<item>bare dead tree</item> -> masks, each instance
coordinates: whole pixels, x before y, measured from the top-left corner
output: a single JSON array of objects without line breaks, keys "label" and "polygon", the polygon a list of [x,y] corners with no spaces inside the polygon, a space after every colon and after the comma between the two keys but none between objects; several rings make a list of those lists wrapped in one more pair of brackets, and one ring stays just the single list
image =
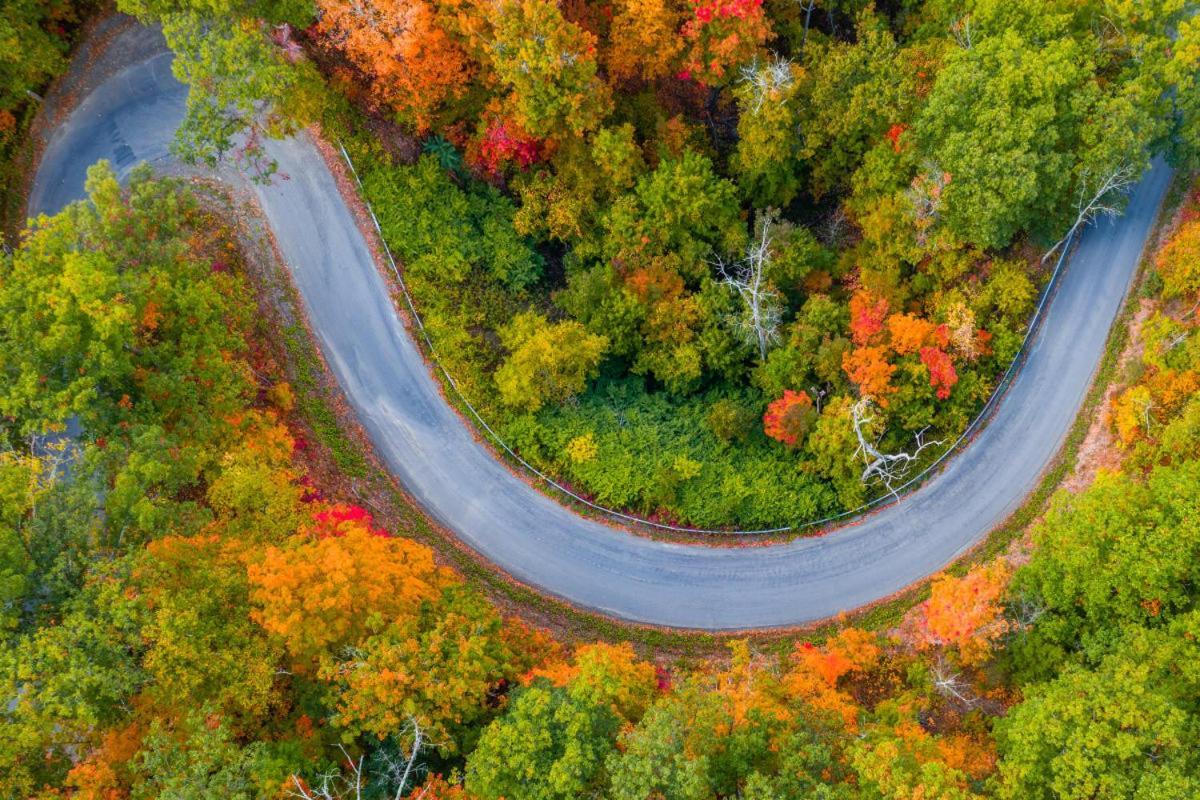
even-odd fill
[{"label": "bare dead tree", "polygon": [[801,52],[805,49],[810,28],[812,15],[816,4],[816,0],[796,0],[798,7],[803,11],[805,16],[801,46]]},{"label": "bare dead tree", "polygon": [[767,279],[766,272],[771,260],[772,229],[775,215],[770,212],[764,212],[759,215],[757,235],[748,247],[745,259],[734,264],[718,261],[716,265],[723,284],[735,290],[746,308],[736,321],[737,327],[748,344],[757,345],[761,359],[765,360],[769,347],[778,341],[779,335],[778,330],[782,320],[783,306],[781,297]]},{"label": "bare dead tree", "polygon": [[[288,787],[288,797],[304,800],[362,800],[366,777],[363,756],[353,760],[342,745],[337,745],[345,761],[346,770],[333,770],[320,774],[311,782],[306,781],[294,772],[291,777],[292,786]],[[423,731],[415,718],[410,717],[401,737],[412,739],[407,751],[397,758],[389,754],[383,756],[383,766],[374,777],[388,786],[394,786],[393,800],[400,800],[409,786],[421,750],[425,743]],[[423,790],[412,797],[418,800],[425,794]]]},{"label": "bare dead tree", "polygon": [[758,113],[766,101],[774,94],[782,92],[791,87],[794,81],[793,66],[791,60],[775,55],[767,64],[762,65],[756,60],[742,67],[739,76],[739,81],[752,87],[753,92],[752,113]]},{"label": "bare dead tree", "polygon": [[946,698],[956,702],[966,709],[973,708],[978,702],[978,698],[969,685],[958,672],[950,668],[940,657],[931,668],[931,676],[933,680],[933,687],[936,692]]},{"label": "bare dead tree", "polygon": [[839,204],[824,219],[818,231],[818,240],[830,247],[839,247],[846,234],[849,223],[848,217],[843,205]]},{"label": "bare dead tree", "polygon": [[971,24],[971,16],[968,14],[954,21],[950,26],[950,33],[960,47],[966,50],[970,50],[973,45],[973,40]]},{"label": "bare dead tree", "polygon": [[913,179],[906,194],[913,211],[918,245],[924,248],[927,244],[930,231],[940,218],[946,188],[951,180],[951,175],[932,162],[927,162],[922,172]]},{"label": "bare dead tree", "polygon": [[884,453],[878,449],[877,445],[869,440],[864,430],[874,422],[874,417],[870,414],[871,400],[865,397],[859,399],[852,408],[852,422],[858,445],[855,456],[862,458],[865,465],[861,475],[861,481],[865,484],[874,480],[883,484],[891,494],[896,494],[895,484],[904,478],[926,448],[942,445],[942,440],[924,441],[925,428],[915,435],[915,448],[910,452]]},{"label": "bare dead tree", "polygon": [[1123,196],[1134,183],[1136,176],[1134,166],[1128,162],[1123,163],[1102,176],[1098,181],[1092,182],[1089,171],[1085,170],[1080,179],[1076,204],[1077,214],[1074,222],[1065,235],[1044,254],[1042,260],[1043,264],[1070,239],[1078,229],[1103,216],[1115,216],[1120,213],[1119,198]]},{"label": "bare dead tree", "polygon": [[350,798],[361,800],[363,787],[363,759],[362,755],[356,761],[350,757],[342,745],[338,745],[349,770],[348,776],[340,770],[334,769],[318,775],[312,783],[306,782],[293,772],[291,779],[294,788],[289,787],[288,796],[308,800],[346,800]]},{"label": "bare dead tree", "polygon": [[1031,627],[1043,616],[1046,610],[1044,603],[1039,600],[1026,596],[1007,604],[1005,609],[1008,622],[1005,634],[1012,636]]}]

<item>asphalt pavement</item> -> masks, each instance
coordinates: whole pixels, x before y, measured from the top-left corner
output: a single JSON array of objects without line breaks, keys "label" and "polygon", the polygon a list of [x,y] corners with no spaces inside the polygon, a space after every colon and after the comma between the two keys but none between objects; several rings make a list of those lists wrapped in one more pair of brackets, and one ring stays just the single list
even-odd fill
[{"label": "asphalt pavement", "polygon": [[[480,444],[444,399],[424,359],[396,313],[370,253],[320,154],[306,135],[266,145],[285,179],[252,188],[275,234],[326,359],[382,459],[429,514],[513,578],[582,607],[631,621],[677,627],[716,630],[781,627],[811,622],[876,601],[942,569],[984,537],[1022,504],[1062,445],[1083,402],[1104,351],[1107,335],[1125,297],[1171,175],[1160,162],[1138,184],[1124,217],[1087,229],[1065,272],[1026,362],[993,418],[975,440],[918,490],[863,520],[822,536],[763,547],[706,547],[655,541],[582,517],[515,477]],[[30,211],[52,213],[82,195],[87,166],[107,157],[124,174],[139,160],[162,163],[184,111],[186,92],[171,75],[169,53],[130,66],[90,92],[50,139],[31,193]]]}]

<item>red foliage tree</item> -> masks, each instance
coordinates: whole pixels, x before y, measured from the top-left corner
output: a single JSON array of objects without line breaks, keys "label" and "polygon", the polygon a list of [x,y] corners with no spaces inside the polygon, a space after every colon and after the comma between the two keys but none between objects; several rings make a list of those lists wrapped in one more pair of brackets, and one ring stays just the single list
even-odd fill
[{"label": "red foliage tree", "polygon": [[694,16],[683,25],[681,33],[690,44],[686,55],[684,77],[693,77],[706,84],[713,85],[724,82],[732,70],[752,59],[756,51],[772,34],[762,6],[762,0],[690,0]]},{"label": "red foliage tree", "polygon": [[849,306],[851,315],[850,326],[852,339],[856,345],[863,346],[871,343],[884,329],[884,322],[888,313],[889,305],[886,298],[876,297],[866,290],[860,290],[855,292],[851,298]]},{"label": "red foliage tree", "polygon": [[944,400],[949,397],[953,386],[957,383],[958,377],[951,358],[945,351],[935,347],[923,347],[920,352],[921,361],[928,368],[930,376],[930,385],[936,389],[937,398]]},{"label": "red foliage tree", "polygon": [[528,136],[513,123],[506,121],[498,121],[490,125],[484,132],[472,154],[471,160],[474,166],[494,177],[499,176],[509,167],[514,165],[521,169],[527,168],[538,161],[541,156],[541,143],[537,139]]},{"label": "red foliage tree", "polygon": [[810,396],[805,391],[795,392],[787,389],[782,397],[772,402],[763,417],[764,432],[770,437],[791,446],[797,445],[807,434],[816,418],[816,413]]}]

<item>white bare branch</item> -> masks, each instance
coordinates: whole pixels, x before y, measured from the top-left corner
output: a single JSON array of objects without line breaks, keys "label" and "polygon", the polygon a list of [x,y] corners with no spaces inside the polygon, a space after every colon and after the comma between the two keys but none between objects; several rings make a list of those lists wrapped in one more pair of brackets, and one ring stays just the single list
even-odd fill
[{"label": "white bare branch", "polygon": [[[292,786],[288,787],[287,796],[304,800],[361,800],[367,776],[364,772],[364,758],[352,759],[344,748],[338,745],[346,764],[346,770],[333,770],[317,775],[311,783],[306,781],[296,774],[291,775]],[[382,766],[372,777],[388,787],[395,786],[394,800],[400,800],[410,787],[410,781],[415,779],[419,756],[426,743],[424,732],[416,718],[410,717],[399,738],[411,741],[407,751],[396,757],[385,752],[381,756]]]},{"label": "white bare branch", "polygon": [[917,461],[921,452],[927,448],[942,445],[942,440],[924,441],[925,428],[918,432],[915,437],[915,449],[910,452],[884,453],[879,450],[876,444],[869,440],[864,429],[869,428],[875,419],[870,412],[872,404],[869,398],[863,397],[858,400],[852,408],[852,424],[859,445],[854,456],[862,458],[865,465],[861,475],[861,481],[865,484],[875,480],[881,483],[894,495],[896,491],[895,484],[903,480],[909,470]]},{"label": "white bare branch", "polygon": [[788,59],[775,55],[765,66],[760,64],[757,59],[742,67],[740,71],[740,82],[750,85],[753,91],[752,113],[758,113],[767,100],[791,87],[794,80],[792,62]]},{"label": "white bare branch", "polygon": [[1081,175],[1076,206],[1077,214],[1074,222],[1065,235],[1044,254],[1042,260],[1043,264],[1068,241],[1078,229],[1103,216],[1115,216],[1121,212],[1119,201],[1128,191],[1137,178],[1134,167],[1130,162],[1124,162],[1094,182],[1088,170]]},{"label": "white bare branch", "polygon": [[960,47],[966,50],[970,50],[973,45],[973,38],[971,24],[971,16],[968,14],[954,21],[950,26],[950,33]]},{"label": "white bare branch", "polygon": [[932,667],[931,674],[934,690],[948,699],[956,700],[966,708],[971,708],[979,701],[966,681],[963,680],[960,674],[948,667],[940,658]]},{"label": "white bare branch", "polygon": [[746,255],[742,261],[732,264],[719,260],[715,264],[723,284],[737,291],[745,307],[743,313],[738,316],[736,324],[747,343],[758,347],[760,358],[765,360],[769,347],[778,342],[783,313],[782,298],[770,283],[765,274],[771,260],[771,234],[775,214],[764,212],[759,215],[758,235],[748,247]]}]

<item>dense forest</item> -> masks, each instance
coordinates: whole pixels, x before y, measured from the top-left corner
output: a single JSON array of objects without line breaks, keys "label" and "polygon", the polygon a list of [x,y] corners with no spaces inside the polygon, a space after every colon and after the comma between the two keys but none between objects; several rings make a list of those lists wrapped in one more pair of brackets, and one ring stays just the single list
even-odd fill
[{"label": "dense forest", "polygon": [[265,176],[261,139],[318,120],[348,145],[438,355],[467,400],[520,456],[600,504],[681,525],[751,529],[803,524],[888,493],[888,482],[867,476],[863,441],[884,454],[916,451],[927,464],[966,428],[1017,351],[1060,241],[1076,222],[1121,206],[1122,195],[1158,152],[1185,166],[1196,158],[1196,37],[1182,0],[1153,2],[1009,0],[897,2],[758,0],[479,3],[459,0],[389,2],[189,3],[124,0],[121,8],[163,25],[180,75],[193,89],[179,151],[195,159],[234,151]]},{"label": "dense forest", "polygon": [[[560,645],[540,630],[502,614],[421,545],[383,529],[365,509],[330,499],[303,466],[307,443],[287,426],[296,396],[260,342],[238,248],[219,218],[186,186],[139,171],[124,190],[103,164],[89,176],[90,200],[33,223],[16,252],[0,261],[0,403],[8,440],[0,459],[0,678],[0,795],[17,798],[416,797],[427,798],[890,798],[1186,798],[1200,793],[1200,523],[1200,334],[1200,193],[1189,201],[1146,281],[1140,355],[1127,365],[1110,415],[1123,466],[1079,493],[1061,493],[1032,530],[1029,554],[935,579],[929,597],[886,633],[845,627],[786,651],[734,640],[726,656],[702,662],[641,658],[629,644]],[[70,413],[88,433],[70,443],[45,435]]]},{"label": "dense forest", "polygon": [[[1173,800],[1200,795],[1200,189],[1189,181],[1140,282],[1133,342],[1104,406],[1113,464],[1086,487],[1060,491],[1020,545],[993,561],[935,578],[925,598],[885,631],[840,624],[794,641],[733,640],[713,658],[682,657],[617,642],[564,642],[493,604],[480,590],[322,479],[297,395],[267,338],[241,241],[208,193],[139,168],[123,186],[103,163],[89,173],[87,200],[30,223],[0,265],[0,798],[412,798],[456,800],[859,800]],[[444,364],[520,452],[605,503],[695,525],[774,525],[853,506],[883,487],[863,483],[859,436],[895,452],[960,431],[1013,356],[1064,234],[1112,205],[1158,152],[1191,170],[1200,140],[1200,29],[1183,0],[621,1],[611,3],[447,0],[343,3],[121,0],[121,9],[161,24],[192,94],[178,152],[189,159],[237,158],[262,180],[274,179],[260,141],[314,122],[348,147]],[[63,69],[80,10],[66,3],[0,0],[0,145],[18,147],[45,82]]]}]

